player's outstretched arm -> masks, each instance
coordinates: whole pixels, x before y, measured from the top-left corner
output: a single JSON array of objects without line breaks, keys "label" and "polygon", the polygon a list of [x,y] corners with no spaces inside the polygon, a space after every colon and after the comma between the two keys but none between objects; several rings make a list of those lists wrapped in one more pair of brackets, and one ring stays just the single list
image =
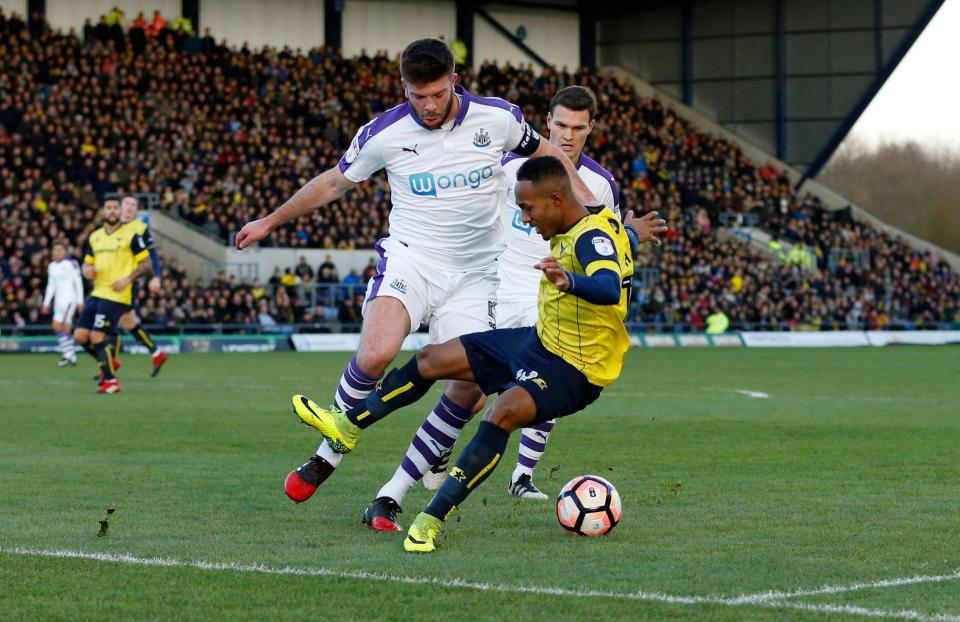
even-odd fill
[{"label": "player's outstretched arm", "polygon": [[533,157],[545,156],[549,155],[558,158],[563,164],[570,179],[572,189],[576,197],[583,205],[590,206],[600,205],[601,203],[592,193],[580,177],[573,163],[565,153],[557,147],[546,140],[541,140],[537,149]]},{"label": "player's outstretched arm", "polygon": [[266,237],[279,226],[343,196],[354,184],[341,173],[338,167],[334,167],[317,176],[297,191],[297,193],[267,217],[247,223],[236,236],[236,249],[241,250]]}]

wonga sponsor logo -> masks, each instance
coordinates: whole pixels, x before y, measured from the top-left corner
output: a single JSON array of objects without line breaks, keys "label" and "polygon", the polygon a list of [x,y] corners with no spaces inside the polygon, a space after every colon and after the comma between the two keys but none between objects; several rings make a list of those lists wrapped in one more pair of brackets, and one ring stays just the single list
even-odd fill
[{"label": "wonga sponsor logo", "polygon": [[435,176],[431,173],[417,173],[409,176],[410,190],[416,195],[437,197],[438,191],[463,188],[476,189],[480,187],[483,182],[493,177],[493,169],[491,165],[466,172],[459,172],[448,175]]}]

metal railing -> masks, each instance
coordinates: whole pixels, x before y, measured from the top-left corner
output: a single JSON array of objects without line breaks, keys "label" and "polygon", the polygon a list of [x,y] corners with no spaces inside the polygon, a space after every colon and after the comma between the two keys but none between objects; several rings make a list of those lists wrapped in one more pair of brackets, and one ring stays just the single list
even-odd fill
[{"label": "metal railing", "polygon": [[719,215],[719,219],[721,226],[730,228],[747,227],[759,227],[759,219],[758,214],[750,213],[724,212]]}]

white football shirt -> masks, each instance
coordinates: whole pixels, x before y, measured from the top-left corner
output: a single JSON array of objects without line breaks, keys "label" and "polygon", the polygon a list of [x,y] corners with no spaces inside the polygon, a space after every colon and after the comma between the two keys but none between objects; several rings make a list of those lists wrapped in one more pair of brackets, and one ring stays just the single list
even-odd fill
[{"label": "white football shirt", "polygon": [[524,120],[518,107],[501,99],[475,96],[458,84],[454,90],[461,100],[460,110],[453,122],[438,129],[424,127],[409,102],[394,107],[360,128],[339,165],[340,170],[350,181],[361,182],[380,169],[386,169],[392,196],[389,235],[429,259],[430,265],[449,270],[467,270],[489,268],[503,249],[501,216],[506,200],[506,181],[501,164],[502,154],[512,151],[530,154],[539,145],[539,136]]},{"label": "white football shirt", "polygon": [[67,256],[64,260],[51,262],[48,268],[48,281],[43,302],[43,306],[49,306],[55,298],[58,305],[77,304],[83,302],[83,288],[80,269],[76,259]]},{"label": "white football shirt", "polygon": [[[507,181],[506,204],[502,214],[506,243],[506,248],[498,260],[498,270],[500,281],[498,292],[498,303],[528,304],[536,308],[540,280],[543,273],[531,266],[550,255],[550,244],[532,228],[522,222],[521,213],[514,194],[518,169],[528,158],[508,154],[501,160]],[[619,217],[619,187],[612,174],[586,155],[582,154],[576,168],[579,176],[594,196],[605,206],[609,208]]]}]

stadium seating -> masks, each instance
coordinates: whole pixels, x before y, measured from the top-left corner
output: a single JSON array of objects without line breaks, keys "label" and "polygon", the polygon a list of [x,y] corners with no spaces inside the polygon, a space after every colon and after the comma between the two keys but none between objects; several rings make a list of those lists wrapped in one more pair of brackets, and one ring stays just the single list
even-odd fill
[{"label": "stadium seating", "polygon": [[[335,163],[360,124],[403,99],[396,65],[384,56],[343,59],[320,47],[300,56],[289,51],[236,49],[166,31],[148,38],[90,26],[80,38],[34,24],[15,33],[0,31],[0,213],[2,289],[0,324],[25,327],[49,322],[38,314],[50,244],[55,239],[69,239],[76,255],[96,223],[96,208],[105,193],[144,191],[161,196],[161,207],[226,242],[248,220],[266,215],[312,176]],[[666,216],[672,229],[661,247],[644,247],[639,257],[640,277],[629,319],[650,328],[702,330],[706,316],[721,309],[739,326],[802,328],[956,326],[960,318],[960,278],[932,255],[915,251],[901,241],[850,219],[846,211],[827,211],[814,196],[797,196],[786,178],[772,165],[748,161],[735,144],[701,133],[657,99],[641,98],[625,83],[584,70],[571,74],[485,64],[460,76],[470,91],[515,100],[534,127],[543,128],[548,101],[556,90],[570,84],[589,84],[600,98],[600,115],[586,150],[621,180],[623,207],[640,211],[654,209]],[[189,282],[175,261],[166,264],[164,295],[138,291],[144,321],[170,327],[192,324],[348,323],[357,314],[351,289],[321,288],[320,305],[313,283],[255,283],[219,278],[208,284]],[[267,244],[298,248],[370,248],[387,230],[391,192],[381,173],[342,199],[280,229]],[[717,235],[718,226],[732,214],[750,214],[763,229],[804,251],[782,257]],[[351,286],[361,289],[365,279],[356,274]]]}]

